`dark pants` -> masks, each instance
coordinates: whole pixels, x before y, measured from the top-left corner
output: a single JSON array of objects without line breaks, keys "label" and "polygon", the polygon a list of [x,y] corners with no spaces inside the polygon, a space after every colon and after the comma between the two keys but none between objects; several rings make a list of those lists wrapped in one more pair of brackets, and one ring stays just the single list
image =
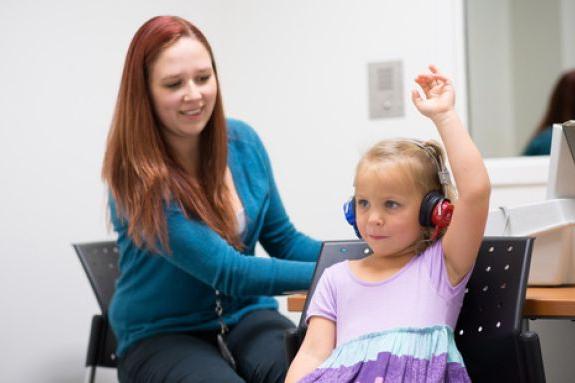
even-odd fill
[{"label": "dark pants", "polygon": [[234,383],[246,382],[251,383],[261,383],[283,382],[288,366],[284,344],[285,330],[294,327],[293,323],[274,310],[258,310],[244,316],[240,322],[232,327],[227,337],[227,344],[236,361],[237,371],[233,370],[220,354],[216,342],[216,332],[184,333],[163,334],[144,339],[129,349],[119,362],[118,376],[121,383],[176,383],[197,383],[201,382]]}]

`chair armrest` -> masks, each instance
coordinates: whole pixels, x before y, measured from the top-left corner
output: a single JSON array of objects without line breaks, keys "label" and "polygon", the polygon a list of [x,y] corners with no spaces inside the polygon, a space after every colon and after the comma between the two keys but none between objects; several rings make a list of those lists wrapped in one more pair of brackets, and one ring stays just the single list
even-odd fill
[{"label": "chair armrest", "polygon": [[305,336],[306,331],[306,327],[298,327],[286,330],[285,339],[286,354],[288,363],[291,363],[295,357],[302,343]]},{"label": "chair armrest", "polygon": [[522,364],[523,362],[523,371],[525,371],[526,377],[526,381],[529,383],[545,383],[546,380],[539,339],[537,333],[530,331],[525,331],[520,334],[519,341],[523,357]]}]

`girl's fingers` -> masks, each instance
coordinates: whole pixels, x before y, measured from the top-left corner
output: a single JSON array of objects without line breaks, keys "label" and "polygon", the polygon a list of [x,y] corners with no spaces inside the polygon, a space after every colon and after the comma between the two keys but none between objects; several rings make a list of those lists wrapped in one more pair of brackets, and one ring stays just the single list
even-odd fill
[{"label": "girl's fingers", "polygon": [[430,64],[429,67],[430,71],[434,74],[438,75],[443,76],[443,75],[439,69],[438,68],[438,67],[432,64]]},{"label": "girl's fingers", "polygon": [[428,96],[431,89],[431,88],[428,82],[426,81],[417,81],[416,79],[416,83],[421,87],[424,92],[426,96]]},{"label": "girl's fingers", "polygon": [[442,81],[446,83],[449,82],[449,78],[445,77],[444,75],[438,74],[423,74],[417,76],[416,80],[429,81],[429,82],[438,81]]},{"label": "girl's fingers", "polygon": [[430,66],[429,64],[429,68],[432,73],[432,77],[433,75],[437,80],[441,80],[442,81],[446,84],[450,84],[450,79],[441,73],[441,71],[435,65],[431,64]]},{"label": "girl's fingers", "polygon": [[414,89],[411,92],[412,100],[414,104],[415,104],[418,108],[422,100],[422,98],[418,91]]},{"label": "girl's fingers", "polygon": [[433,76],[435,80],[439,80],[444,82],[447,83],[449,82],[449,78],[448,78],[443,75],[438,74]]},{"label": "girl's fingers", "polygon": [[429,78],[418,78],[414,81],[421,87],[426,97],[426,98],[430,98],[434,94],[441,90],[447,83],[441,79]]},{"label": "girl's fingers", "polygon": [[432,85],[433,86],[438,84],[439,83],[448,84],[450,80],[446,77],[442,75],[432,74],[428,74],[424,75],[418,75],[418,77],[416,77],[415,81],[419,84],[427,83]]}]

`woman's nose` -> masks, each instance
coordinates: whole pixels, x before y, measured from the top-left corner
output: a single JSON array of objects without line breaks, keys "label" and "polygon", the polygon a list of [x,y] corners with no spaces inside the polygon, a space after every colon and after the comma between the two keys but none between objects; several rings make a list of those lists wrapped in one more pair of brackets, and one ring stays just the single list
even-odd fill
[{"label": "woman's nose", "polygon": [[201,97],[201,93],[198,86],[195,84],[193,80],[189,80],[187,83],[185,88],[186,92],[184,96],[184,100],[186,101],[190,101],[198,99],[202,98]]}]

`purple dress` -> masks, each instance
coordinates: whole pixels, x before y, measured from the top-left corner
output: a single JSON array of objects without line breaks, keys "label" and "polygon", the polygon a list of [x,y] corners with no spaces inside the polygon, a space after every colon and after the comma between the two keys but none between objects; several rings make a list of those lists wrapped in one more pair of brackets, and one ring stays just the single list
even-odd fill
[{"label": "purple dress", "polygon": [[307,312],[307,321],[313,316],[320,316],[336,322],[336,348],[324,363],[302,379],[300,383],[321,382],[364,383],[426,382],[470,382],[461,355],[457,349],[453,332],[462,303],[466,285],[471,273],[455,286],[450,285],[441,242],[437,241],[422,253],[414,258],[392,277],[380,282],[366,282],[353,275],[348,261],[336,264],[325,270],[318,284]]}]

